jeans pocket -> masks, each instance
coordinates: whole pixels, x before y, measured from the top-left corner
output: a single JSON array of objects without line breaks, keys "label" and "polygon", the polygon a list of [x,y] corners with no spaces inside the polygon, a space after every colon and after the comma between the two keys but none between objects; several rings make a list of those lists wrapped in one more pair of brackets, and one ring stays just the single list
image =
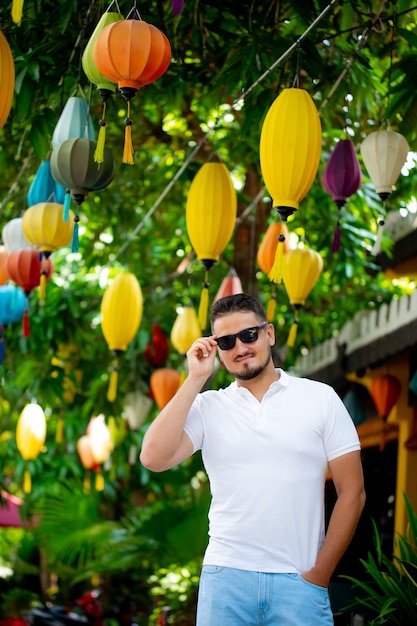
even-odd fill
[{"label": "jeans pocket", "polygon": [[210,565],[204,565],[202,568],[202,573],[209,575],[212,575],[219,574],[224,570],[224,566]]}]

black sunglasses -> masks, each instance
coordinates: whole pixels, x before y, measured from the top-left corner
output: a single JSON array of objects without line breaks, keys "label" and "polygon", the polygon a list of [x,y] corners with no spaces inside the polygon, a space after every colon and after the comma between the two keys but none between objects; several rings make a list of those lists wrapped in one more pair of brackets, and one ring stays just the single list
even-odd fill
[{"label": "black sunglasses", "polygon": [[215,339],[216,342],[221,350],[229,350],[235,347],[236,342],[236,338],[239,338],[242,343],[248,344],[256,342],[258,338],[258,330],[264,328],[268,325],[268,322],[263,322],[257,326],[251,327],[243,330],[235,334],[231,334],[220,337]]}]

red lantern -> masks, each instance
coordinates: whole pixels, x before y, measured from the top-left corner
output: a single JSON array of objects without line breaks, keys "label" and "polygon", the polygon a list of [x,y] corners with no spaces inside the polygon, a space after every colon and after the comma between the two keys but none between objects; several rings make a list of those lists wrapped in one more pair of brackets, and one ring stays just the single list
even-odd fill
[{"label": "red lantern", "polygon": [[149,363],[154,366],[160,366],[167,360],[169,353],[169,344],[166,336],[159,325],[157,324],[152,326],[152,336],[145,350],[145,356]]},{"label": "red lantern", "polygon": [[339,248],[340,244],[340,208],[346,204],[347,198],[354,194],[360,187],[362,180],[362,175],[354,144],[350,139],[344,139],[339,141],[336,145],[324,169],[322,178],[323,184],[326,190],[332,197],[338,208],[338,218],[332,245],[332,252],[336,252]]},{"label": "red lantern", "polygon": [[372,397],[378,412],[379,416],[386,420],[399,398],[401,393],[401,382],[394,376],[388,374],[376,378],[372,380],[370,391]]},{"label": "red lantern", "polygon": [[26,302],[22,325],[22,334],[26,337],[30,336],[29,315],[29,296],[33,289],[40,286],[42,275],[48,281],[52,274],[53,270],[53,264],[51,258],[46,258],[41,255],[40,251],[34,248],[23,248],[25,249],[16,250],[9,255],[7,262],[7,270],[11,280],[17,284],[24,292],[26,296]]},{"label": "red lantern", "polygon": [[124,163],[133,164],[133,149],[131,139],[131,131],[132,121],[130,117],[130,102],[137,92],[139,88],[156,80],[167,70],[171,57],[171,48],[167,37],[156,27],[140,19],[136,9],[134,19],[121,20],[108,25],[100,32],[94,47],[94,62],[99,72],[111,81],[117,83],[120,91],[128,104],[125,132],[125,142],[123,158]]}]

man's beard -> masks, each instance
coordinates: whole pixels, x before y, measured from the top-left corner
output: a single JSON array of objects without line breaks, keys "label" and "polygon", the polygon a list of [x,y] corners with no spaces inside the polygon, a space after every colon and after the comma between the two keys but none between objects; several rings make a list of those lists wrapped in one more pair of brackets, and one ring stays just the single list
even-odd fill
[{"label": "man's beard", "polygon": [[267,367],[272,357],[272,353],[270,351],[264,363],[259,365],[252,365],[248,363],[243,363],[244,368],[243,372],[235,372],[228,368],[229,373],[237,380],[246,381],[251,380],[259,376]]}]

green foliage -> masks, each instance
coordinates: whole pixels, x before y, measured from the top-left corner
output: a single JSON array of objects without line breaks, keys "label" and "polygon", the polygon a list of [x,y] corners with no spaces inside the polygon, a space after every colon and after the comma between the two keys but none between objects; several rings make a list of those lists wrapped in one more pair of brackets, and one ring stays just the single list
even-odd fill
[{"label": "green foliage", "polygon": [[413,626],[417,621],[417,514],[413,510],[405,493],[404,498],[409,520],[407,534],[397,536],[397,554],[389,555],[383,553],[376,525],[374,525],[376,556],[369,552],[368,558],[360,560],[365,570],[364,580],[353,577],[347,577],[359,591],[355,601],[367,609],[374,618],[369,623],[374,625],[383,624],[402,626]]}]

